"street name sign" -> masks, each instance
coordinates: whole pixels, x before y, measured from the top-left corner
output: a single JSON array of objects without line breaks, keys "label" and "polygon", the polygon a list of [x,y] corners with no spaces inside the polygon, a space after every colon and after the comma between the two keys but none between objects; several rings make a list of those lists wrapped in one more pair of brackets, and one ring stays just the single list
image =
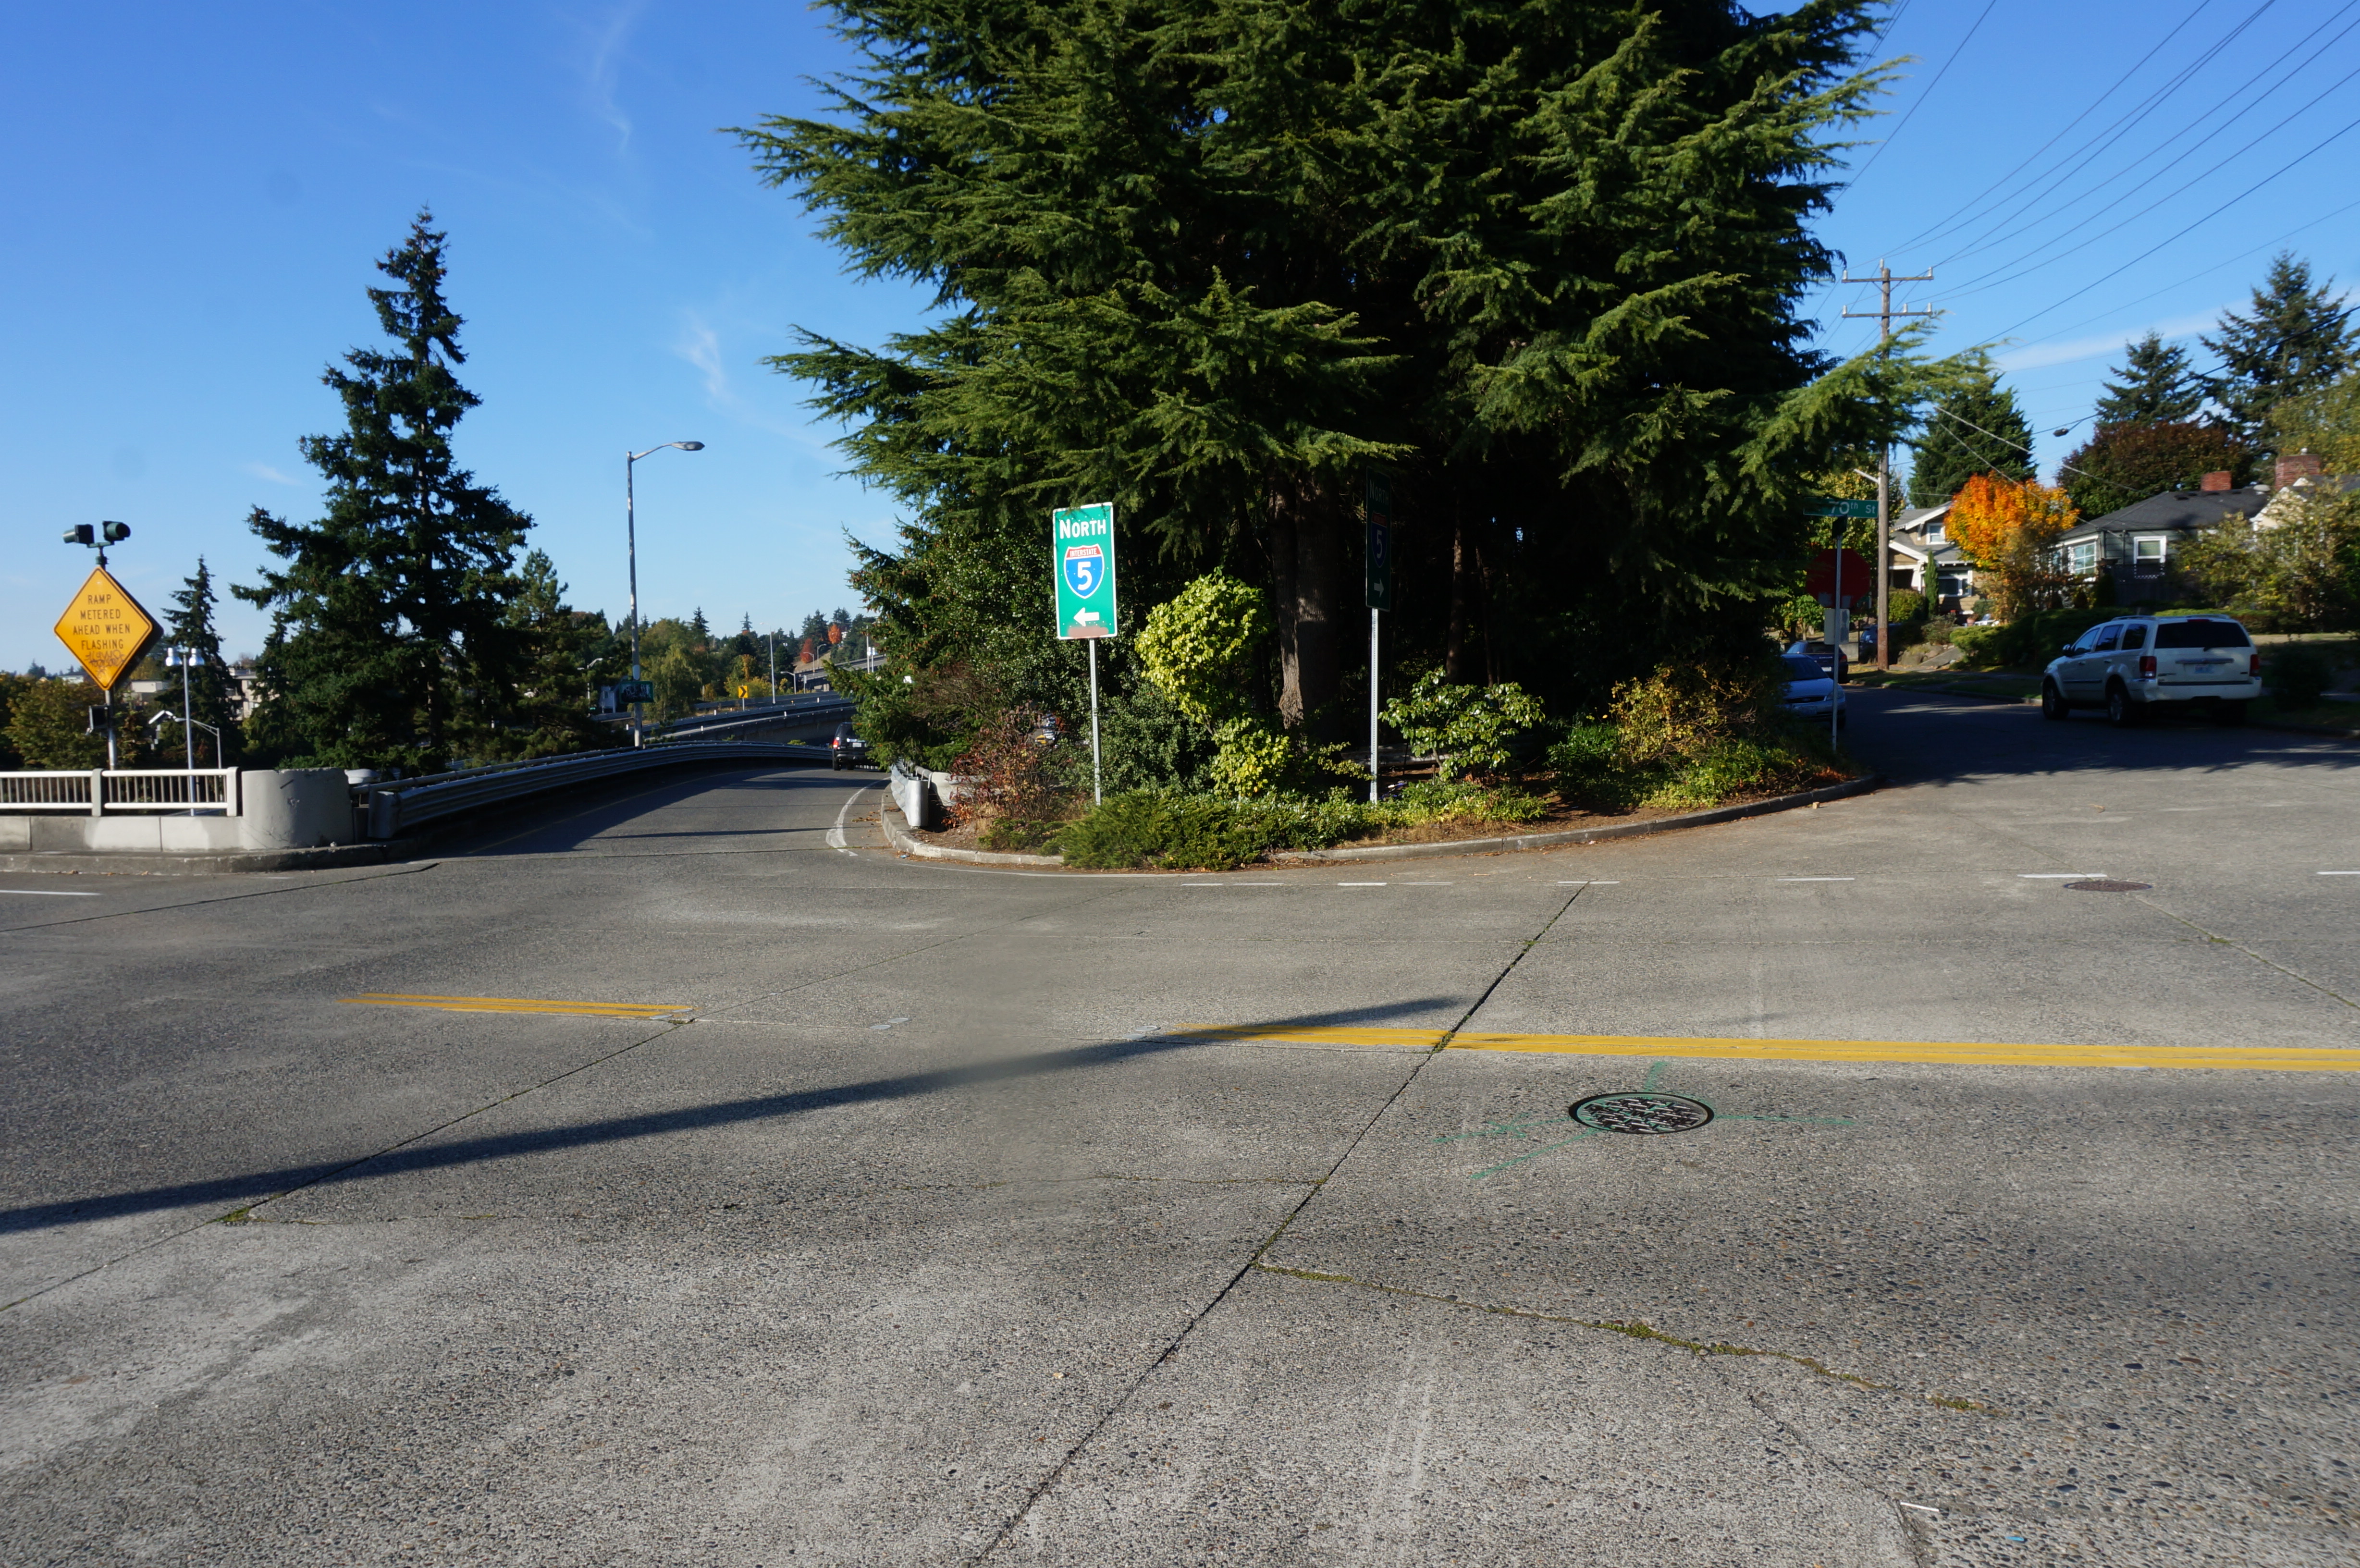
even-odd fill
[{"label": "street name sign", "polygon": [[102,691],[112,691],[128,670],[137,664],[159,634],[159,627],[123,586],[101,566],[93,572],[53,629]]},{"label": "street name sign", "polygon": [[1107,637],[1115,635],[1117,600],[1112,503],[1099,503],[1053,511],[1053,572],[1056,597],[1057,636],[1063,640]]},{"label": "street name sign", "polygon": [[1842,499],[1830,497],[1816,497],[1806,510],[1806,516],[1865,519],[1874,519],[1877,514],[1876,503],[1873,500]]}]

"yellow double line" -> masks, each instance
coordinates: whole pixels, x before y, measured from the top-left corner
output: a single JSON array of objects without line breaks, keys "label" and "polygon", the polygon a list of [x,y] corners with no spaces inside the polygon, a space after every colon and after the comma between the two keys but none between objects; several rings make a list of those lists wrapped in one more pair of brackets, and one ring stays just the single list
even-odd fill
[{"label": "yellow double line", "polygon": [[1883,1040],[1850,1040],[1474,1032],[1343,1026],[1257,1028],[1245,1026],[1189,1028],[1175,1031],[1175,1038],[1278,1043],[1371,1046],[1431,1050],[1448,1041],[1448,1049],[1601,1056],[1950,1065],[2142,1068],[2360,1073],[2360,1049],[2280,1047],[2167,1047]]},{"label": "yellow double line", "polygon": [[694,1011],[694,1005],[609,1003],[559,1000],[370,993],[339,999],[345,1003],[468,1012],[586,1016],[639,1019],[659,1019]]}]

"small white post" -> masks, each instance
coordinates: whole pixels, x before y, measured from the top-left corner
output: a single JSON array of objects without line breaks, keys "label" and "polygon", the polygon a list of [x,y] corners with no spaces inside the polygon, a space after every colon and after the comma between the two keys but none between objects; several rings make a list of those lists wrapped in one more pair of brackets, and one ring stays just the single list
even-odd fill
[{"label": "small white post", "polygon": [[1100,742],[1098,668],[1096,654],[1096,640],[1095,637],[1087,641],[1089,658],[1094,803],[1102,803],[1102,784],[1100,773]]},{"label": "small white post", "polygon": [[1372,804],[1379,802],[1379,663],[1381,611],[1371,608],[1369,752],[1371,775],[1370,800]]}]

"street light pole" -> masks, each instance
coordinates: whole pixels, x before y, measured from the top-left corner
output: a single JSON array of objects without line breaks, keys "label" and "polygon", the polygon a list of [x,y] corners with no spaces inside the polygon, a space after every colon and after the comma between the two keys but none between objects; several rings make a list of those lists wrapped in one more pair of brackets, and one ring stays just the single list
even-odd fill
[{"label": "street light pole", "polygon": [[[639,627],[637,608],[634,468],[636,462],[660,450],[673,448],[688,452],[702,451],[704,443],[700,441],[664,442],[640,452],[627,452],[627,552],[628,563],[629,625],[631,647],[631,680],[635,687],[641,681],[639,649]],[[633,746],[643,746],[643,704],[633,702]]]}]

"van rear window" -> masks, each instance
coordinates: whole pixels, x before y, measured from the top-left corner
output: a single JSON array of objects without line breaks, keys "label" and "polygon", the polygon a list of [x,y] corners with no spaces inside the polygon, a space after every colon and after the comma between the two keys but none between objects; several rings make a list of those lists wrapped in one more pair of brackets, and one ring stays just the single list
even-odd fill
[{"label": "van rear window", "polygon": [[2156,647],[2162,649],[2252,646],[2246,633],[2237,623],[2224,619],[2193,619],[2189,621],[2167,622],[2158,625]]}]

